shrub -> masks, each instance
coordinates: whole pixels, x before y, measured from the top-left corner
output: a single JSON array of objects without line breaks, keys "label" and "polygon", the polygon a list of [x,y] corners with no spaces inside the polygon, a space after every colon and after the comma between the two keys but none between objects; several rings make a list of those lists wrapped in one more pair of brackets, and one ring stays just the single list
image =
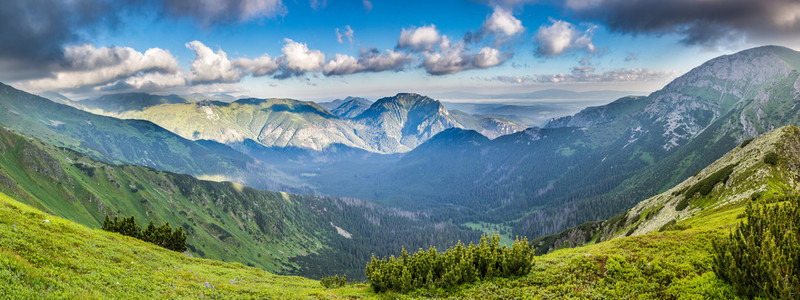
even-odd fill
[{"label": "shrub", "polygon": [[325,288],[329,288],[342,287],[345,285],[346,281],[346,274],[341,277],[337,275],[334,276],[332,276],[321,278],[320,282]]},{"label": "shrub", "polygon": [[789,197],[787,203],[768,205],[764,203],[749,203],[745,211],[745,219],[728,236],[713,243],[714,259],[714,270],[722,279],[731,283],[740,295],[750,298],[758,297],[771,298],[796,299],[800,293],[800,197]]},{"label": "shrub", "polygon": [[659,232],[672,231],[679,231],[691,228],[691,226],[689,225],[678,225],[676,220],[674,219],[663,225],[659,230]]},{"label": "shrub", "polygon": [[740,145],[740,146],[738,147],[743,148],[748,145],[748,144],[754,140],[754,138],[748,138],[750,139],[745,139]]},{"label": "shrub", "polygon": [[151,220],[144,232],[135,221],[133,216],[124,218],[120,221],[116,216],[111,220],[107,214],[102,227],[105,231],[115,232],[161,246],[168,249],[179,252],[186,252],[186,235],[180,226],[174,232],[168,222],[157,228]]},{"label": "shrub", "polygon": [[702,196],[708,195],[713,189],[716,184],[720,182],[726,183],[733,171],[736,165],[732,164],[721,169],[707,177],[699,181],[692,186],[688,189],[686,191],[684,195],[686,199],[692,198],[695,194],[699,193]]},{"label": "shrub", "polygon": [[765,164],[771,165],[773,166],[777,164],[780,158],[778,154],[774,152],[769,152],[764,158],[763,160]]},{"label": "shrub", "polygon": [[448,288],[459,284],[497,277],[521,276],[530,272],[533,262],[534,251],[525,238],[516,240],[511,247],[499,245],[500,239],[498,234],[490,236],[483,236],[477,246],[470,243],[467,247],[460,243],[441,254],[433,247],[426,251],[421,249],[416,253],[410,256],[403,248],[399,257],[392,256],[387,259],[377,259],[373,256],[366,267],[366,276],[375,292],[390,291],[407,292],[417,288],[430,287],[441,287]]},{"label": "shrub", "polygon": [[690,203],[690,199],[688,198],[684,198],[677,203],[675,208],[677,211],[681,211],[688,207],[688,206]]}]

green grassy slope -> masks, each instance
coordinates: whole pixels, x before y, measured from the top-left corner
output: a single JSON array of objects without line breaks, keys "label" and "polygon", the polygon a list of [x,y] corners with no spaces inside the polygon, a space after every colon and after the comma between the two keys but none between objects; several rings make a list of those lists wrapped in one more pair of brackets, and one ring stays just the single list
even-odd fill
[{"label": "green grassy slope", "polygon": [[[446,224],[435,224],[420,214],[387,209],[356,200],[308,196],[257,190],[228,182],[202,181],[189,176],[129,165],[114,166],[99,162],[74,151],[51,146],[0,127],[0,191],[46,212],[69,219],[92,228],[98,228],[106,215],[134,216],[143,227],[149,220],[159,223],[168,222],[173,226],[181,226],[187,234],[189,251],[196,256],[243,263],[281,274],[300,274],[313,277],[346,273],[351,279],[363,278],[363,267],[371,253],[385,255],[403,245],[416,247],[445,246],[459,240],[476,240],[479,233]],[[339,234],[339,227],[348,234]]]},{"label": "green grassy slope", "polygon": [[257,299],[354,298],[369,295],[369,291],[362,285],[351,285],[333,290],[326,290],[316,281],[297,277],[279,276],[254,268],[241,265],[194,258],[119,234],[90,229],[67,220],[49,215],[14,200],[0,192],[0,298],[25,299],[61,298],[65,299],[86,298],[164,299],[169,298],[253,298]]}]

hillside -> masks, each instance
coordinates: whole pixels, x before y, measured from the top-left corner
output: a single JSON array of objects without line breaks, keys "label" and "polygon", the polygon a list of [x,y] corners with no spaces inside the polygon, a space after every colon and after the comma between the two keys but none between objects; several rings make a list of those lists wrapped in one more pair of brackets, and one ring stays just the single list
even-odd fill
[{"label": "hillside", "polygon": [[157,223],[169,222],[174,226],[182,226],[188,237],[189,252],[199,257],[238,262],[283,274],[298,274],[318,278],[326,275],[345,274],[354,279],[363,278],[363,266],[372,253],[384,255],[402,245],[420,247],[449,245],[458,240],[476,240],[478,233],[446,224],[438,224],[422,214],[380,207],[360,200],[309,196],[255,190],[235,183],[203,181],[189,176],[130,165],[115,166],[99,162],[74,151],[51,146],[0,127],[0,191],[36,208],[93,228],[99,228],[105,215],[133,216],[143,224],[149,219]]},{"label": "hillside", "polygon": [[316,281],[299,277],[277,276],[261,270],[236,263],[228,263],[194,258],[119,234],[90,229],[61,218],[46,214],[0,193],[0,283],[0,296],[14,299],[51,298],[181,298],[195,299],[205,297],[220,298],[254,299],[275,298],[347,298],[362,297],[369,292],[362,286],[351,286],[328,291]]},{"label": "hillside", "polygon": [[[676,224],[690,224],[706,221],[714,216],[728,214],[732,211],[739,211],[749,202],[759,200],[768,202],[772,199],[777,199],[796,194],[799,188],[797,180],[800,176],[800,129],[793,126],[787,126],[763,134],[736,147],[708,166],[677,185],[660,194],[642,201],[628,211],[608,220],[592,223],[569,229],[556,235],[543,237],[533,242],[540,254],[564,247],[572,247],[629,236],[643,235],[665,229],[676,228]],[[778,157],[775,161],[770,162],[766,156]]]}]

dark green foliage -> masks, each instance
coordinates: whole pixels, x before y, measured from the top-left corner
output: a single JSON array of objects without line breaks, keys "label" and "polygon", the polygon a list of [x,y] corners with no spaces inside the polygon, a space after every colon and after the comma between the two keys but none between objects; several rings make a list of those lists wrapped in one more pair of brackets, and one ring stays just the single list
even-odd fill
[{"label": "dark green foliage", "polygon": [[631,220],[631,224],[635,224],[636,223],[640,220],[641,216],[641,215],[636,214],[638,215],[634,215]]},{"label": "dark green foliage", "polygon": [[157,228],[151,220],[144,231],[136,223],[133,216],[121,219],[121,222],[116,216],[112,221],[107,214],[102,227],[105,231],[115,232],[142,240],[180,253],[186,251],[186,235],[180,226],[174,232],[168,222]]},{"label": "dark green foliage", "polygon": [[745,212],[746,218],[733,233],[713,244],[715,271],[719,277],[731,283],[740,295],[750,297],[793,299],[800,297],[800,196],[787,197],[786,202],[777,204],[749,203]]},{"label": "dark green foliage", "polygon": [[738,147],[742,148],[746,147],[748,144],[754,140],[754,138],[750,138],[745,140],[740,144],[740,146]]},{"label": "dark green foliage", "polygon": [[438,253],[435,246],[426,251],[421,249],[416,253],[410,256],[403,248],[399,257],[392,256],[387,259],[376,259],[373,255],[366,267],[366,276],[369,280],[371,285],[376,292],[389,291],[407,292],[418,288],[431,287],[441,287],[448,288],[460,284],[497,277],[521,276],[528,273],[532,268],[534,252],[526,238],[516,240],[511,247],[504,245],[500,247],[500,236],[495,234],[491,236],[483,236],[477,245],[470,244],[465,246],[459,242],[456,246],[449,249],[443,253]]},{"label": "dark green foliage", "polygon": [[688,207],[690,198],[684,198],[678,202],[675,208],[677,211],[681,211]]},{"label": "dark green foliage", "polygon": [[672,231],[679,231],[687,229],[692,227],[689,225],[678,225],[676,220],[674,219],[663,225],[659,230],[659,232]]},{"label": "dark green foliage", "polygon": [[780,158],[778,154],[774,152],[769,152],[764,158],[763,160],[765,164],[772,165],[774,165],[773,166],[777,164]]},{"label": "dark green foliage", "polygon": [[755,201],[761,198],[762,194],[761,192],[753,192],[755,193],[751,194],[751,201]]},{"label": "dark green foliage", "polygon": [[346,281],[346,274],[341,277],[337,275],[334,276],[332,276],[321,278],[320,282],[324,287],[329,288],[343,287],[345,285]]},{"label": "dark green foliage", "polygon": [[95,172],[95,168],[84,164],[82,163],[75,163],[74,166],[86,174],[87,176],[92,177],[93,177]]},{"label": "dark green foliage", "polygon": [[732,164],[721,169],[707,177],[699,181],[692,186],[686,191],[684,195],[686,199],[691,199],[694,195],[699,193],[702,196],[708,195],[713,189],[716,184],[721,182],[725,184],[736,165]]}]

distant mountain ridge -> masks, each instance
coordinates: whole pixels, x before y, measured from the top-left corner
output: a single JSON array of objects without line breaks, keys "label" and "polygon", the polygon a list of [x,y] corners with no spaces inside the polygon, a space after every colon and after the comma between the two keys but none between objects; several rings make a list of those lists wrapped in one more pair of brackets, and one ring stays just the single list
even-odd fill
[{"label": "distant mountain ridge", "polygon": [[[406,152],[445,129],[455,127],[476,130],[482,134],[492,138],[522,130],[525,125],[507,119],[490,116],[474,116],[460,112],[450,112],[438,101],[418,94],[401,94],[391,97],[383,98],[372,104],[362,98],[348,98],[339,102],[329,102],[328,106],[339,104],[330,111],[318,103],[288,99],[240,99],[230,103],[207,101],[189,103],[183,99],[165,97],[121,94],[121,99],[114,99],[115,95],[107,95],[90,103],[102,103],[105,99],[110,100],[102,113],[119,118],[149,120],[187,139],[204,139],[230,144],[250,139],[269,147],[294,147],[321,150],[334,143],[379,153],[391,153]],[[129,106],[128,98],[139,104]]]}]

